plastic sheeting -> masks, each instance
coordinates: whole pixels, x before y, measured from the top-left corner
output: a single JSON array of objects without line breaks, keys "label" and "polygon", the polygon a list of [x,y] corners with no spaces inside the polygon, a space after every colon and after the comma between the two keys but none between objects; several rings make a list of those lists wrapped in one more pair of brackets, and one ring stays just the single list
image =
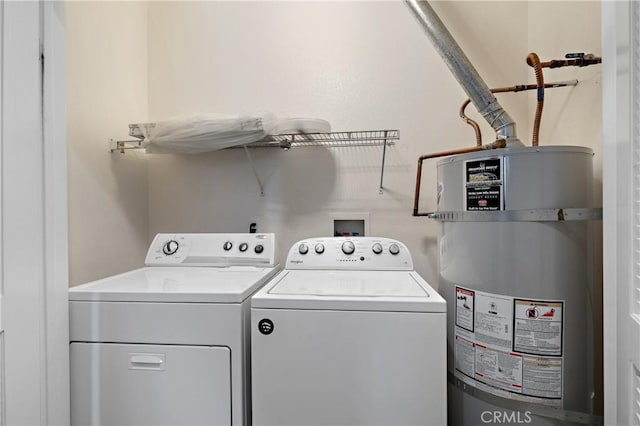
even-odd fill
[{"label": "plastic sheeting", "polygon": [[143,144],[147,153],[182,153],[193,154],[214,151],[235,146],[249,144],[263,139],[272,132],[278,120],[272,113],[264,112],[243,116],[237,116],[218,114],[203,114],[157,122],[153,125],[140,124],[139,127],[144,137]]}]

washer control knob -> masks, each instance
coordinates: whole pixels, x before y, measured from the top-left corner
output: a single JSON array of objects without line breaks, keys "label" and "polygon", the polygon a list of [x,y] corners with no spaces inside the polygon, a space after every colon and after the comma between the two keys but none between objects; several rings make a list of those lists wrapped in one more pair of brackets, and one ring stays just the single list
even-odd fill
[{"label": "washer control knob", "polygon": [[230,241],[226,241],[223,246],[223,249],[226,251],[230,251],[233,246],[232,242]]},{"label": "washer control knob", "polygon": [[178,251],[179,247],[179,243],[177,241],[173,240],[168,240],[163,246],[162,250],[165,255],[169,256],[174,254]]},{"label": "washer control knob", "polygon": [[399,254],[400,250],[399,246],[396,244],[394,243],[389,246],[389,251],[392,255],[396,255]]},{"label": "washer control knob", "polygon": [[319,243],[315,245],[315,251],[317,254],[321,254],[324,253],[325,249],[324,245],[321,243]]},{"label": "washer control knob", "polygon": [[248,248],[248,244],[244,242],[239,245],[239,249],[241,252],[245,252]]},{"label": "washer control knob", "polygon": [[254,249],[255,253],[259,254],[263,252],[264,250],[264,246],[260,244],[257,244]]},{"label": "washer control knob", "polygon": [[355,250],[355,246],[353,242],[351,241],[345,241],[342,245],[342,249],[343,253],[348,255],[353,254]]},{"label": "washer control knob", "polygon": [[374,243],[372,247],[372,250],[374,254],[381,254],[383,250],[383,248],[381,244],[379,243]]},{"label": "washer control knob", "polygon": [[301,243],[298,248],[299,253],[303,255],[307,254],[309,249],[306,243]]}]

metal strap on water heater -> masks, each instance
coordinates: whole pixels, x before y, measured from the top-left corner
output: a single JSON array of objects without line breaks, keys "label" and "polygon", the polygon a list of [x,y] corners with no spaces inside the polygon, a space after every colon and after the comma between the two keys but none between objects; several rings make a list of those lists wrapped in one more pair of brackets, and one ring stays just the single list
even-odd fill
[{"label": "metal strap on water heater", "polygon": [[448,211],[427,213],[427,218],[448,222],[542,222],[565,221],[591,221],[602,220],[602,208],[548,208],[546,209],[531,209],[517,210],[495,211]]},{"label": "metal strap on water heater", "polygon": [[448,382],[468,394],[487,403],[517,412],[529,412],[534,415],[542,417],[580,424],[586,424],[594,426],[601,426],[605,423],[603,417],[591,414],[567,410],[562,408],[549,406],[511,399],[503,398],[482,390],[472,385],[468,384],[450,372],[447,372]]}]

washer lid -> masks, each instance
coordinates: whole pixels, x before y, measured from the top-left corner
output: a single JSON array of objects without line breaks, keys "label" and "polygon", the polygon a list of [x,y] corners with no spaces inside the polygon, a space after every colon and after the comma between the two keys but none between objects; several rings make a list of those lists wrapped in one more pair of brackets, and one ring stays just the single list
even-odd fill
[{"label": "washer lid", "polygon": [[445,300],[434,290],[414,271],[367,271],[287,270],[278,275],[273,281],[258,292],[252,299],[252,307],[259,308],[352,310],[410,311],[415,312],[446,312]]},{"label": "washer lid", "polygon": [[277,272],[277,268],[271,267],[267,268],[244,266],[214,268],[208,267],[146,267],[78,286],[69,289],[69,300],[78,301],[158,302],[227,303],[241,303]]}]

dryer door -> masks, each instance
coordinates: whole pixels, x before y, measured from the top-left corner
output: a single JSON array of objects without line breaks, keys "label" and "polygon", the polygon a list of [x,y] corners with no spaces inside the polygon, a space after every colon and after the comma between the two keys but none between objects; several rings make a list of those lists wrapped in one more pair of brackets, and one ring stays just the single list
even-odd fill
[{"label": "dryer door", "polygon": [[109,344],[96,343],[72,343],[70,347],[71,367],[71,425],[231,425],[230,366],[230,349],[225,347]]}]

